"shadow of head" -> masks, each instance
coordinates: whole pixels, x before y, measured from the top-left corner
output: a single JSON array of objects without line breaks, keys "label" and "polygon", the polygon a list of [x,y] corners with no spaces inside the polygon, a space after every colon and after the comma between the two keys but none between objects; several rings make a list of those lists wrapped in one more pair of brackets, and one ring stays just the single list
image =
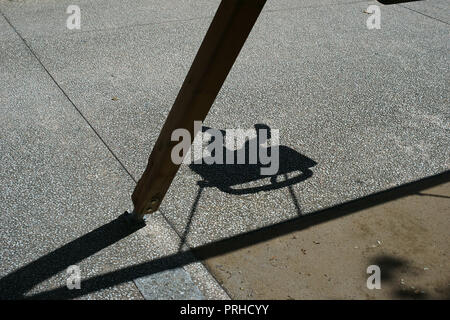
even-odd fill
[{"label": "shadow of head", "polygon": [[[203,178],[199,185],[205,187],[215,187],[222,191],[232,194],[246,194],[277,189],[298,183],[312,176],[310,168],[316,165],[315,161],[286,146],[278,145],[278,130],[273,130],[265,124],[256,124],[254,130],[247,130],[244,136],[232,132],[234,137],[230,137],[230,131],[220,130],[203,127],[201,132],[210,134],[211,136],[205,148],[210,155],[204,156],[199,163],[190,164],[191,169]],[[233,141],[234,148],[230,146],[229,141]]]}]

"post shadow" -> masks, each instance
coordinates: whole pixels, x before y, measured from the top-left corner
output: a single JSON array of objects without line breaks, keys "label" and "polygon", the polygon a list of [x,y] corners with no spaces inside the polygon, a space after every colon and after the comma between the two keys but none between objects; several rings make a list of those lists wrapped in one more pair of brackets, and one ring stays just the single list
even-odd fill
[{"label": "post shadow", "polygon": [[19,299],[24,298],[24,294],[36,285],[75,264],[130,235],[141,228],[145,226],[145,223],[131,220],[129,213],[124,213],[114,220],[70,242],[65,245],[17,270],[0,279],[0,300],[9,299]]}]

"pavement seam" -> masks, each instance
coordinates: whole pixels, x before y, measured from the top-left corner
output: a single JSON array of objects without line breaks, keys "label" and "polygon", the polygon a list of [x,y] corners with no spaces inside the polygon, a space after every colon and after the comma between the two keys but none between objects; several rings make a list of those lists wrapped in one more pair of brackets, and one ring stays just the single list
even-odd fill
[{"label": "pavement seam", "polygon": [[[185,247],[188,251],[192,251],[192,247],[188,245],[190,244],[186,241],[183,242],[183,238],[182,236],[175,227],[166,216],[161,209],[157,210],[159,211],[161,215],[168,225],[175,233],[178,238],[179,242],[183,245],[179,248],[179,252],[181,252]],[[200,260],[191,252],[189,253],[195,258],[196,262],[200,263],[203,267],[211,276],[215,281],[220,288],[224,291],[227,296],[231,299],[231,295],[229,293],[220,283],[204,262]],[[184,267],[183,268],[184,270],[189,273]]]},{"label": "pavement seam", "polygon": [[118,162],[132,180],[137,183],[136,179],[132,175],[111,148],[101,136],[80,110],[70,98],[64,90],[58,83],[37,55],[26,41],[9,20],[4,14],[1,10],[0,13],[4,18],[5,20],[19,37],[28,49],[38,62],[58,88],[63,94],[82,118],[88,125],[103,144],[109,151],[112,155]]},{"label": "pavement seam", "polygon": [[416,10],[400,4],[398,4],[396,5],[405,9],[407,9],[414,12],[429,18],[440,22],[445,24],[450,25],[450,23],[447,22],[442,20],[426,14]]},{"label": "pavement seam", "polygon": [[157,22],[151,22],[147,23],[126,25],[118,27],[107,28],[97,29],[93,29],[81,31],[77,31],[76,33],[58,33],[54,36],[45,36],[35,37],[32,39],[45,38],[51,38],[56,37],[62,35],[72,35],[87,33],[98,32],[121,31],[128,29],[143,27],[157,25],[158,25],[181,22],[186,22],[198,20],[211,19],[214,17],[212,16],[206,16],[202,17],[199,17],[186,19],[170,20],[163,21]]},{"label": "pavement seam", "polygon": [[[191,247],[185,243],[184,243],[179,247],[177,252],[171,254],[179,254],[183,253],[192,258],[192,261],[186,264],[179,267],[185,271],[193,279],[192,273],[188,270],[191,265],[198,264],[202,268],[205,273],[209,274],[210,278],[215,284],[221,290],[227,298],[231,300],[231,296],[229,292],[221,284],[210,270],[207,265],[204,264],[203,261],[199,260],[193,252]],[[158,211],[148,216],[157,214],[161,217],[172,234],[167,236],[168,239],[173,240],[178,243],[181,243],[181,238],[176,228],[174,228],[172,224],[161,210],[162,209],[158,209]],[[208,300],[207,293],[202,291],[197,284],[193,281],[195,285],[202,293]],[[143,228],[142,231],[144,233],[149,234],[148,228]],[[207,279],[206,281],[202,283],[208,283]]]}]

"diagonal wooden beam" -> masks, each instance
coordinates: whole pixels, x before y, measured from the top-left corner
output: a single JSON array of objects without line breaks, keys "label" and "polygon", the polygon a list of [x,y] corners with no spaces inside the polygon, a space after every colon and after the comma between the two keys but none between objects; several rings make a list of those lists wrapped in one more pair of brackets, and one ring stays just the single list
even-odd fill
[{"label": "diagonal wooden beam", "polygon": [[180,128],[187,129],[191,135],[191,143],[195,136],[194,127],[194,121],[203,121],[208,113],[213,103],[262,9],[267,0],[222,0],[181,88],[150,155],[147,166],[132,195],[132,199],[134,206],[134,217],[141,220],[144,215],[156,211],[159,207],[170,185],[178,170],[179,166],[171,161],[171,150],[177,142],[171,141],[171,135],[174,130]]}]

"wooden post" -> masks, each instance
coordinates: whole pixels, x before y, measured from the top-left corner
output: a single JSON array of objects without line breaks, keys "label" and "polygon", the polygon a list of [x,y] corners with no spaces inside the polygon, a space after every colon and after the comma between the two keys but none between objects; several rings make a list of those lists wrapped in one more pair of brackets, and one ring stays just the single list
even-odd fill
[{"label": "wooden post", "polygon": [[132,195],[132,200],[134,204],[134,217],[141,220],[144,215],[156,211],[159,207],[170,185],[178,170],[179,166],[171,161],[171,149],[178,143],[171,140],[171,135],[174,130],[180,128],[187,129],[191,135],[191,142],[195,138],[194,121],[203,121],[208,113],[216,97],[264,5],[267,0],[222,0],[174,103],[167,118],[149,158],[148,164]]}]

